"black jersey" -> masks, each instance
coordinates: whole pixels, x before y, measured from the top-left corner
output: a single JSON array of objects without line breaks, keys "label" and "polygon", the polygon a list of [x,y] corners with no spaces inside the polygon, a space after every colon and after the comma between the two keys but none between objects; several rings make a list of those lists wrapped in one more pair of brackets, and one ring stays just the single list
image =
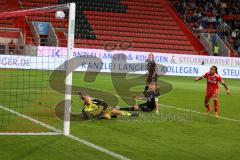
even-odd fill
[{"label": "black jersey", "polygon": [[157,77],[158,79],[157,74],[157,66],[154,60],[150,61],[151,60],[146,61],[148,62],[147,66],[148,74],[146,82],[149,83],[153,82],[157,82]]},{"label": "black jersey", "polygon": [[160,96],[159,88],[158,88],[154,91],[150,91],[148,90],[144,92],[144,95],[147,100],[147,101],[151,101],[155,99],[155,98]]},{"label": "black jersey", "polygon": [[157,73],[157,66],[154,60],[148,60],[147,63],[148,61],[147,67],[149,75],[151,75],[151,76],[155,73]]}]

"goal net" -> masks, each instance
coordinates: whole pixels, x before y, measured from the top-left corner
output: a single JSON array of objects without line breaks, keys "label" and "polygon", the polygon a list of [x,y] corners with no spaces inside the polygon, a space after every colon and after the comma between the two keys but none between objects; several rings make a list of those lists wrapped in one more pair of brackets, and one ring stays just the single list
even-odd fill
[{"label": "goal net", "polygon": [[[72,76],[69,61],[72,57],[72,51],[74,43],[75,21],[75,4],[73,3],[41,7],[31,5],[31,0],[27,3],[21,3],[22,10],[13,11],[1,10],[0,13],[0,77],[1,81],[0,88],[0,135],[42,135],[69,134],[70,123],[71,95],[71,86]],[[60,82],[54,82],[58,77],[62,77],[64,80]]]}]

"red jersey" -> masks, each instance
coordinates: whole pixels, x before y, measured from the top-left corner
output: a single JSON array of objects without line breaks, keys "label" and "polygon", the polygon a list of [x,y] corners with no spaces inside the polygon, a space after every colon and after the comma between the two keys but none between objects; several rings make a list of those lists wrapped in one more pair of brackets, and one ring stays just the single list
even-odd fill
[{"label": "red jersey", "polygon": [[218,92],[219,88],[219,82],[222,83],[224,83],[223,79],[217,74],[213,75],[213,76],[208,72],[204,74],[203,77],[207,79],[207,92]]}]

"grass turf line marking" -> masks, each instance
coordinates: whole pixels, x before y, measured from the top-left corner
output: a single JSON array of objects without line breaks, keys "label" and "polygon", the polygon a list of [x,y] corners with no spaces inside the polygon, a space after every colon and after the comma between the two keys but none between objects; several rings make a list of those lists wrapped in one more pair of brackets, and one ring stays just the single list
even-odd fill
[{"label": "grass turf line marking", "polygon": [[[83,144],[89,147],[97,150],[113,157],[120,160],[130,160],[130,159],[125,157],[121,155],[111,151],[99,146],[85,140],[81,139],[80,138],[70,134],[71,135],[66,136],[64,135],[66,137],[70,139],[74,140]],[[56,132],[57,133],[61,135],[63,135],[63,133],[62,131],[45,123],[38,120],[34,119],[29,116],[22,114],[11,109],[1,106],[0,105],[0,109],[2,109],[16,115],[26,119],[30,121],[40,125],[49,129]],[[41,134],[40,132],[39,134]]]},{"label": "grass turf line marking", "polygon": [[[160,105],[167,108],[171,108],[183,111],[185,111],[189,112],[190,110],[190,109],[181,108],[173,106],[166,105],[158,103]],[[240,120],[226,117],[220,116],[218,118],[230,121],[239,122],[240,122]],[[215,116],[213,115],[212,115],[196,111],[192,110],[191,111],[193,113],[194,113],[202,115],[207,115],[213,117]],[[132,99],[133,101],[133,98],[123,97],[125,96],[114,95],[116,96],[128,99]],[[141,99],[140,101],[142,101]]]},{"label": "grass turf line marking", "polygon": [[[171,108],[183,111],[187,111],[188,113],[190,110],[188,109],[180,108],[173,106],[166,105],[162,104],[158,104],[160,105],[167,108]],[[221,116],[217,117],[221,119],[237,122],[240,122],[240,120],[226,117]],[[213,117],[215,116],[213,115],[204,113],[196,111],[191,110],[192,111],[190,112],[196,113],[202,115],[207,115]]]},{"label": "grass turf line marking", "polygon": [[101,147],[87,141],[79,138],[79,137],[74,136],[70,134],[71,135],[65,136],[79,142],[88,146],[102,152],[112,156],[113,157],[114,157],[120,160],[130,160],[130,159],[118,154],[113,152]]},{"label": "grass turf line marking", "polygon": [[0,136],[42,136],[47,135],[45,136],[58,135],[62,135],[62,133],[54,132],[47,132],[33,133],[28,132],[24,133],[10,133],[12,132],[9,133],[5,132],[7,133],[2,132],[1,134],[0,132]]},{"label": "grass turf line marking", "polygon": [[[159,105],[167,108],[171,108],[183,111],[185,111],[189,112],[190,110],[190,109],[181,108],[173,106],[166,105],[158,103]],[[226,117],[220,116],[218,118],[230,121],[239,122],[240,122],[240,120]],[[207,115],[213,117],[215,116],[213,115],[204,113],[192,110],[191,111],[193,113],[194,113],[202,115]],[[116,95],[116,96],[130,99],[134,99],[132,98],[130,98]]]},{"label": "grass turf line marking", "polygon": [[1,106],[0,105],[0,109],[2,109],[18,116],[28,120],[34,123],[39,124],[39,125],[51,130],[56,132],[58,133],[62,133],[62,131],[51,126],[47,124],[32,118],[32,117],[25,115],[11,109]]}]

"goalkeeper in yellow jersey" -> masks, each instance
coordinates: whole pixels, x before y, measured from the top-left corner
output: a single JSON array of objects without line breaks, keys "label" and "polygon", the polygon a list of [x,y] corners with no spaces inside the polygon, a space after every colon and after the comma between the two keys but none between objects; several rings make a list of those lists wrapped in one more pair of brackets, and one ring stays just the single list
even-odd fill
[{"label": "goalkeeper in yellow jersey", "polygon": [[78,92],[78,96],[79,95],[81,99],[84,103],[82,111],[83,118],[86,119],[96,118],[99,119],[110,119],[113,117],[122,116],[135,117],[139,115],[136,113],[132,113],[125,111],[121,111],[108,105],[107,103],[101,100],[93,98],[87,95],[84,95],[80,92]]}]

